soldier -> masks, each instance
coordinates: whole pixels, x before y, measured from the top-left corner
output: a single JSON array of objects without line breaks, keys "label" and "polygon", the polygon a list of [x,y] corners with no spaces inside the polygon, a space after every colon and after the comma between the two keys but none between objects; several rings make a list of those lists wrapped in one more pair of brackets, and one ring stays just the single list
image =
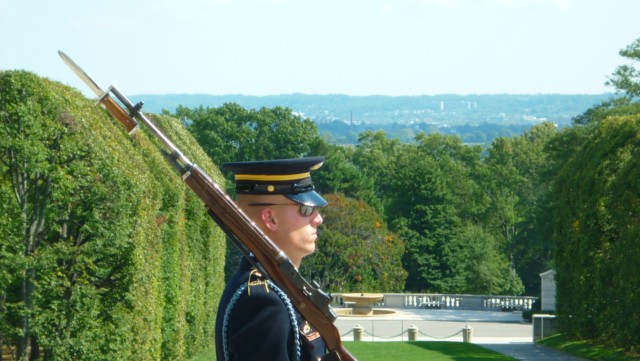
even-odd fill
[{"label": "soldier", "polygon": [[[216,351],[218,361],[243,361],[258,360],[262,361],[319,360],[326,352],[325,344],[318,332],[298,313],[285,293],[263,275],[247,259],[243,258],[237,271],[227,285],[220,302],[216,322]],[[324,161],[323,157],[302,158],[261,161],[227,163],[222,166],[234,173],[237,197],[236,202],[243,211],[289,258],[298,269],[303,258],[315,252],[318,226],[324,221],[317,208],[328,204],[314,189],[310,173],[320,167]]]}]

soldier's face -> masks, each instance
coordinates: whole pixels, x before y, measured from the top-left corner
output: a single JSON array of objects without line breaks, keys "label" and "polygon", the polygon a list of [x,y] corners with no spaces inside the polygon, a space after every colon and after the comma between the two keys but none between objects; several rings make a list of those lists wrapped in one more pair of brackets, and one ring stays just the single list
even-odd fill
[{"label": "soldier's face", "polygon": [[296,266],[299,266],[302,258],[311,254],[315,251],[315,243],[317,239],[317,234],[318,226],[324,221],[317,208],[312,212],[310,216],[305,216],[301,214],[299,205],[287,200],[291,205],[278,206],[274,208],[278,225],[273,239],[280,249],[283,250]]}]

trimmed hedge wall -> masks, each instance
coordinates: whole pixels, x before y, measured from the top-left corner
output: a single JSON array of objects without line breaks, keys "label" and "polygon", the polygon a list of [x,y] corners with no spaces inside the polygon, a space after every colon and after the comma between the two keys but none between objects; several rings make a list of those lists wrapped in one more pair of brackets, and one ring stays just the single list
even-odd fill
[{"label": "trimmed hedge wall", "polygon": [[[25,71],[0,71],[0,269],[0,346],[15,355],[30,353],[46,360],[183,360],[203,350],[214,348],[214,323],[218,300],[224,285],[225,236],[208,215],[200,202],[163,158],[155,138],[141,130],[131,138],[111,116],[76,90]],[[188,157],[221,184],[225,181],[215,166],[176,119],[163,116],[153,116],[158,125]]]},{"label": "trimmed hedge wall", "polygon": [[557,312],[563,332],[576,337],[595,340],[614,346],[637,350],[640,346],[640,311],[638,313],[640,276],[640,185],[638,178],[640,171],[640,115],[608,118],[588,129],[577,129],[582,135],[582,144],[566,163],[556,180],[554,192],[556,243]]}]

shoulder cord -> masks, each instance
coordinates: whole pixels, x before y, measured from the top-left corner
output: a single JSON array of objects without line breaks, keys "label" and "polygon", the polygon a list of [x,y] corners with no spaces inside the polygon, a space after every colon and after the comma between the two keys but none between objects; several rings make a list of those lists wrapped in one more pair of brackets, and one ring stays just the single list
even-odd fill
[{"label": "shoulder cord", "polygon": [[[274,290],[284,303],[288,311],[291,323],[293,327],[294,341],[294,360],[299,361],[301,356],[300,341],[299,339],[298,324],[293,307],[289,298],[283,291],[269,280],[267,280],[269,287]],[[222,332],[223,348],[225,360],[230,360],[228,352],[228,345],[227,335],[228,323],[231,311],[244,291],[248,288],[246,282],[238,288],[232,297],[225,311],[223,322]]]}]

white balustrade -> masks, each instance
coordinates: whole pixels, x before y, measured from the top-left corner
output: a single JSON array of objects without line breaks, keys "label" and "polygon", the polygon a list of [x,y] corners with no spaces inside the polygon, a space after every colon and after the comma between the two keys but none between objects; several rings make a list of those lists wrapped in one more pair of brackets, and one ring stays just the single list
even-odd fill
[{"label": "white balustrade", "polygon": [[[373,306],[391,308],[422,308],[445,309],[473,310],[496,311],[519,311],[530,310],[537,297],[525,296],[500,296],[484,295],[450,294],[398,293],[384,294],[383,300]],[[341,293],[335,293],[331,295],[332,299],[332,305],[337,306],[344,306],[345,303],[341,296]]]}]

